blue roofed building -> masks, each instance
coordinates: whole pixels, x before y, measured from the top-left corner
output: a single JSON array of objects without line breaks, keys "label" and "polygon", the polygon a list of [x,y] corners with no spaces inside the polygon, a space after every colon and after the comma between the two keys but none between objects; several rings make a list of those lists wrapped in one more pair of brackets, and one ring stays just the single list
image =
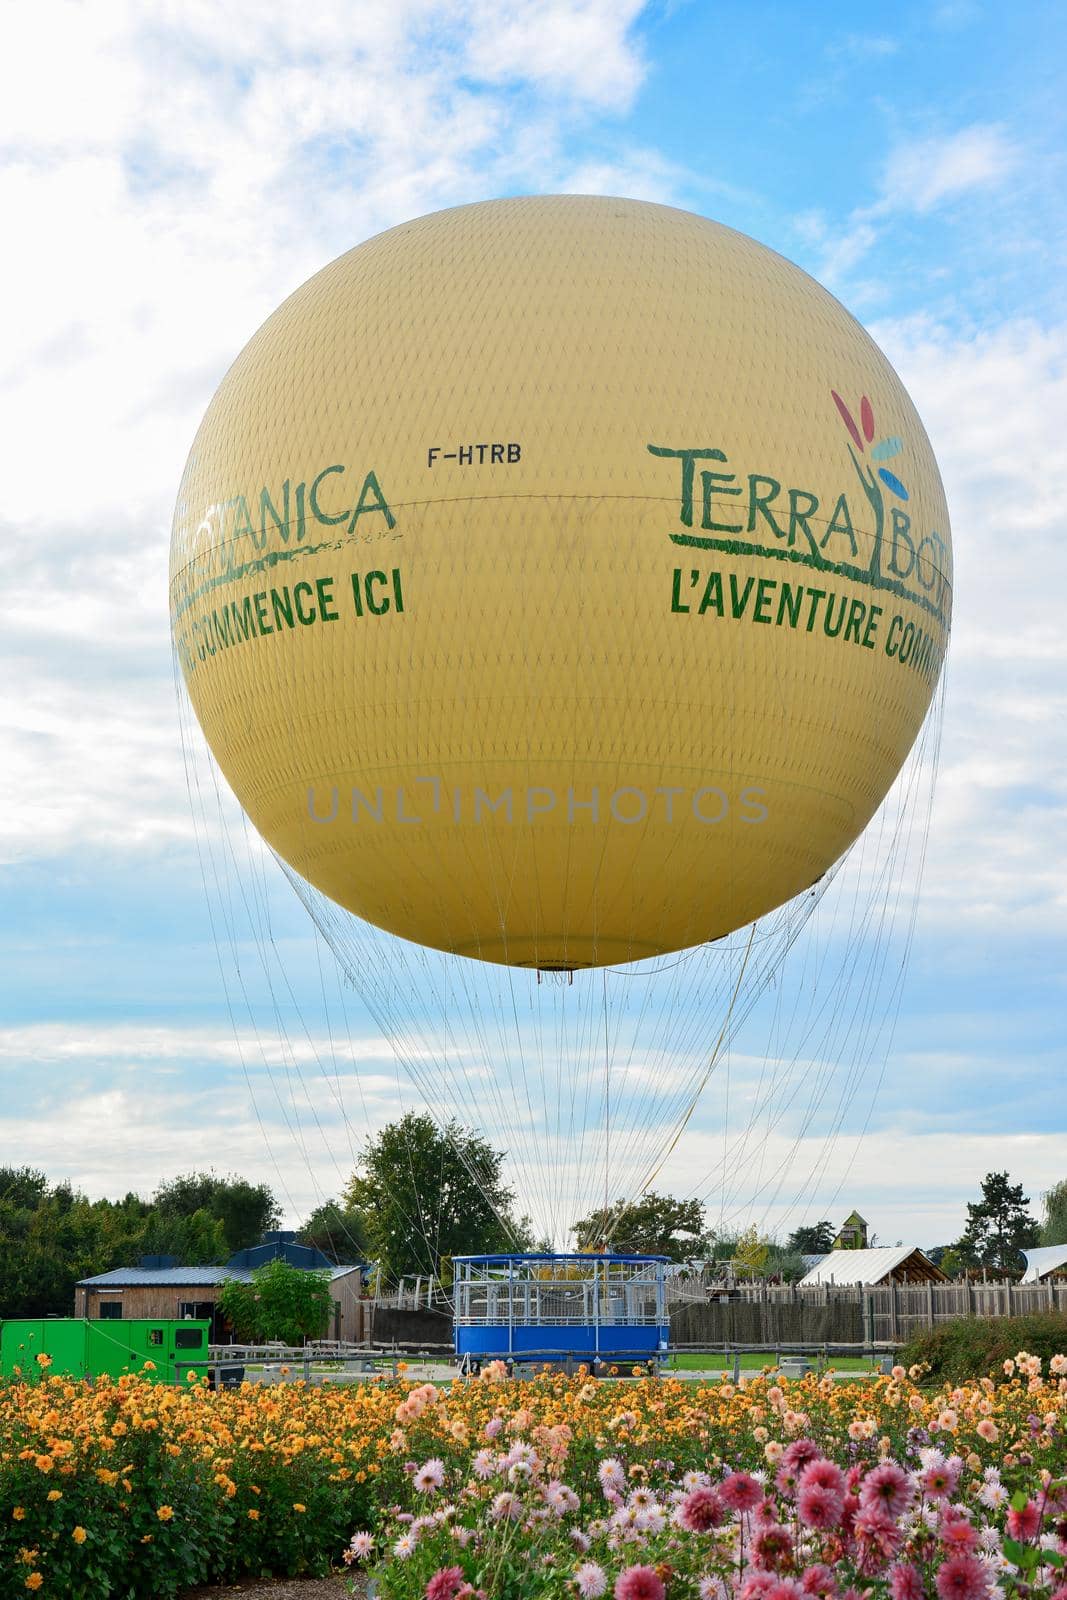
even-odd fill
[{"label": "blue roofed building", "polygon": [[333,1313],[326,1337],[361,1343],[369,1330],[369,1308],[362,1295],[367,1264],[336,1265],[317,1249],[298,1243],[295,1233],[276,1231],[265,1234],[260,1244],[237,1252],[225,1265],[179,1266],[172,1256],[143,1256],[136,1266],[120,1268],[79,1281],[75,1290],[74,1316],[95,1319],[209,1319],[212,1343],[229,1343],[231,1333],[216,1305],[223,1285],[232,1278],[249,1281],[255,1269],[279,1258],[302,1270],[329,1271]]}]

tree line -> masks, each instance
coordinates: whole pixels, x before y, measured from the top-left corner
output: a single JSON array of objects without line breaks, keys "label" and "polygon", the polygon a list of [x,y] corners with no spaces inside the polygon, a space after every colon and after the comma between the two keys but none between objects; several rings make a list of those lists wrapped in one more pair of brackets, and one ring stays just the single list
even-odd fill
[{"label": "tree line", "polygon": [[118,1267],[135,1265],[145,1255],[169,1255],[181,1265],[222,1264],[236,1251],[259,1241],[263,1232],[277,1224],[281,1211],[269,1187],[232,1175],[225,1178],[213,1173],[189,1173],[161,1183],[149,1200],[131,1192],[116,1200],[87,1198],[65,1180],[52,1184],[43,1172],[27,1167],[0,1166],[0,1317],[30,1317],[71,1313],[77,1281]]}]

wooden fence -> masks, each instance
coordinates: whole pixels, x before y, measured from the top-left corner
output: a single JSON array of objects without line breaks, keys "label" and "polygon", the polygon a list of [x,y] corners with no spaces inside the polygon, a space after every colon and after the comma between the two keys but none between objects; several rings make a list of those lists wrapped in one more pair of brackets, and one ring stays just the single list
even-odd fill
[{"label": "wooden fence", "polygon": [[905,1341],[914,1333],[960,1316],[995,1317],[1051,1312],[1067,1315],[1067,1280],[1023,1285],[1009,1281],[894,1284],[872,1286],[825,1284],[803,1289],[797,1286],[756,1283],[726,1286],[698,1278],[667,1280],[673,1340],[686,1343],[705,1338],[716,1345],[732,1339],[770,1344],[808,1339],[855,1340],[871,1345]]}]

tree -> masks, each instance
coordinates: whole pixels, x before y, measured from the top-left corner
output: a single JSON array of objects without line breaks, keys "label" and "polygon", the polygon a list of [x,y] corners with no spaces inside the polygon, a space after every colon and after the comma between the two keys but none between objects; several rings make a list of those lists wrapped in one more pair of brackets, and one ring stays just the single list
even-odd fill
[{"label": "tree", "polygon": [[970,1267],[983,1266],[1013,1273],[1021,1267],[1020,1251],[1037,1243],[1038,1225],[1026,1209],[1029,1203],[1021,1184],[1011,1185],[1007,1171],[988,1173],[982,1181],[980,1200],[967,1205],[968,1219],[964,1232],[953,1248],[962,1264]]},{"label": "tree", "polygon": [[368,1226],[363,1213],[350,1207],[341,1207],[331,1200],[319,1206],[309,1217],[299,1235],[300,1242],[318,1250],[336,1264],[354,1264],[367,1259],[371,1252]]},{"label": "tree", "polygon": [[1064,1179],[1044,1194],[1045,1217],[1041,1229],[1040,1243],[1045,1246],[1067,1244],[1067,1179]]},{"label": "tree", "polygon": [[361,1165],[344,1192],[343,1205],[363,1216],[372,1253],[381,1264],[384,1276],[394,1282],[404,1275],[441,1275],[442,1263],[455,1254],[492,1253],[526,1247],[524,1229],[513,1219],[514,1196],[502,1180],[503,1155],[472,1131],[452,1121],[442,1130],[429,1115],[409,1113],[365,1142]]},{"label": "tree", "polygon": [[753,1224],[741,1233],[737,1240],[733,1260],[736,1270],[749,1273],[753,1277],[759,1276],[765,1270],[770,1252],[770,1243],[759,1234],[757,1227]]},{"label": "tree", "polygon": [[832,1250],[837,1231],[829,1220],[822,1220],[816,1224],[798,1227],[789,1237],[786,1248],[791,1252],[800,1255],[828,1254]]},{"label": "tree", "polygon": [[[934,1264],[939,1266],[949,1279],[960,1276],[966,1272],[967,1264],[956,1246],[939,1247],[939,1256]],[[931,1254],[929,1259],[934,1260]]]},{"label": "tree", "polygon": [[699,1200],[682,1201],[650,1191],[630,1203],[619,1200],[613,1208],[596,1210],[573,1225],[578,1249],[595,1250],[606,1247],[618,1253],[663,1254],[673,1261],[690,1260],[708,1254],[712,1241],[705,1228],[704,1207]]},{"label": "tree", "polygon": [[808,1269],[801,1254],[790,1248],[788,1244],[783,1246],[772,1240],[768,1242],[767,1256],[762,1269],[763,1276],[770,1279],[775,1279],[785,1282],[799,1282],[806,1274]]},{"label": "tree", "polygon": [[49,1188],[46,1173],[28,1167],[16,1168],[0,1165],[0,1207],[33,1211],[39,1206]]},{"label": "tree", "polygon": [[265,1231],[277,1227],[281,1212],[272,1191],[264,1184],[252,1184],[234,1173],[224,1178],[212,1171],[183,1174],[160,1184],[153,1197],[153,1203],[163,1217],[189,1218],[199,1211],[205,1211],[222,1224],[225,1251],[229,1254],[259,1243]]},{"label": "tree", "polygon": [[254,1270],[249,1280],[230,1278],[224,1284],[218,1299],[219,1308],[233,1324],[237,1338],[248,1343],[280,1342],[291,1346],[303,1343],[306,1338],[321,1337],[326,1333],[332,1304],[329,1271],[311,1271],[295,1267],[278,1258]]}]

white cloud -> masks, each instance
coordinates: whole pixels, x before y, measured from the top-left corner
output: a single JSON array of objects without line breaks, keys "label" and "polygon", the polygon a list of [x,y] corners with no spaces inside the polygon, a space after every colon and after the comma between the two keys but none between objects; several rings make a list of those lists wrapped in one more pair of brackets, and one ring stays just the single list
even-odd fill
[{"label": "white cloud", "polygon": [[879,285],[849,281],[854,270],[893,229],[909,219],[926,217],[962,198],[984,190],[999,190],[1023,167],[1024,151],[1001,124],[975,123],[944,134],[900,140],[888,152],[873,201],[855,208],[840,225],[830,224],[821,213],[801,213],[794,221],[798,233],[808,246],[817,249],[816,275],[831,287],[848,284],[848,299],[853,306],[878,300]]},{"label": "white cloud", "polygon": [[352,1040],[293,1031],[256,1031],[86,1021],[24,1025],[0,1029],[0,1070],[18,1073],[18,1096],[11,1081],[0,1123],[0,1144],[25,1164],[41,1167],[53,1181],[66,1177],[93,1197],[132,1188],[149,1194],[164,1176],[214,1166],[273,1184],[293,1222],[340,1189],[352,1172],[363,1137],[393,1119],[402,1098],[390,1045],[374,1035]]},{"label": "white cloud", "polygon": [[830,59],[842,59],[848,61],[883,59],[898,53],[900,46],[899,41],[887,35],[868,35],[852,33],[831,45],[826,52]]},{"label": "white cloud", "polygon": [[975,124],[945,136],[914,140],[898,145],[890,154],[883,177],[880,210],[912,210],[921,214],[966,192],[998,186],[1020,166],[1022,153],[1003,127],[995,124]]},{"label": "white cloud", "polygon": [[469,10],[473,25],[467,59],[474,74],[489,83],[531,79],[587,102],[619,111],[627,108],[642,79],[642,65],[627,31],[644,8],[644,0],[522,0],[503,8],[494,0],[481,0]]},{"label": "white cloud", "polygon": [[[273,1031],[242,1032],[218,1031],[205,1026],[181,1027],[148,1023],[47,1022],[0,1028],[0,1062],[12,1060],[43,1067],[81,1062],[122,1063],[153,1071],[160,1063],[182,1063],[207,1067],[212,1063],[229,1068],[244,1061],[251,1064],[284,1065],[288,1063],[355,1067],[362,1063],[384,1063],[392,1070],[393,1049],[384,1037],[364,1036],[356,1040]],[[372,1081],[360,1067],[363,1089],[395,1085],[394,1069]]]},{"label": "white cloud", "polygon": [[[632,27],[641,5],[582,0],[468,6],[439,0],[366,0],[361,5],[240,2],[222,9],[198,0],[155,10],[119,0],[103,9],[65,0],[42,0],[8,28],[13,70],[0,105],[0,209],[20,247],[7,252],[0,316],[0,436],[19,445],[8,452],[0,537],[19,557],[7,564],[0,599],[0,663],[18,689],[0,715],[0,753],[10,798],[0,824],[0,859],[44,856],[93,843],[155,846],[188,833],[188,807],[171,684],[165,582],[169,519],[185,455],[212,390],[242,343],[282,298],[335,253],[412,214],[510,189],[565,187],[575,168],[562,146],[589,115],[626,109],[644,74]],[[637,147],[618,174],[666,193],[671,175]],[[47,95],[33,64],[48,61]]]},{"label": "white cloud", "polygon": [[1043,329],[1029,322],[1011,321],[992,331],[964,338],[920,319],[876,325],[871,329],[907,385],[929,432],[943,475],[952,520],[955,563],[954,613],[942,766],[928,861],[924,912],[1007,925],[1062,928],[1067,910],[1067,746],[1061,734],[1067,714],[1067,633],[1060,624],[1054,600],[1067,589],[1067,544],[1061,536],[1060,486],[1067,471],[1067,327]]},{"label": "white cloud", "polygon": [[958,1239],[966,1222],[966,1203],[977,1198],[982,1174],[1006,1169],[1031,1198],[1031,1213],[1041,1215],[1040,1196],[1063,1177],[1063,1135],[1058,1132],[1016,1133],[970,1133],[964,1128],[932,1130],[902,1125],[867,1132],[859,1143],[855,1134],[829,1145],[820,1135],[795,1144],[775,1134],[752,1157],[767,1177],[755,1183],[751,1167],[741,1184],[727,1191],[721,1210],[719,1190],[703,1181],[709,1158],[696,1139],[688,1136],[671,1171],[671,1192],[680,1193],[687,1187],[707,1200],[710,1224],[722,1222],[725,1232],[755,1222],[762,1230],[783,1236],[801,1223],[812,1223],[825,1216],[840,1223],[855,1205],[884,1244],[901,1240],[928,1246]]}]

